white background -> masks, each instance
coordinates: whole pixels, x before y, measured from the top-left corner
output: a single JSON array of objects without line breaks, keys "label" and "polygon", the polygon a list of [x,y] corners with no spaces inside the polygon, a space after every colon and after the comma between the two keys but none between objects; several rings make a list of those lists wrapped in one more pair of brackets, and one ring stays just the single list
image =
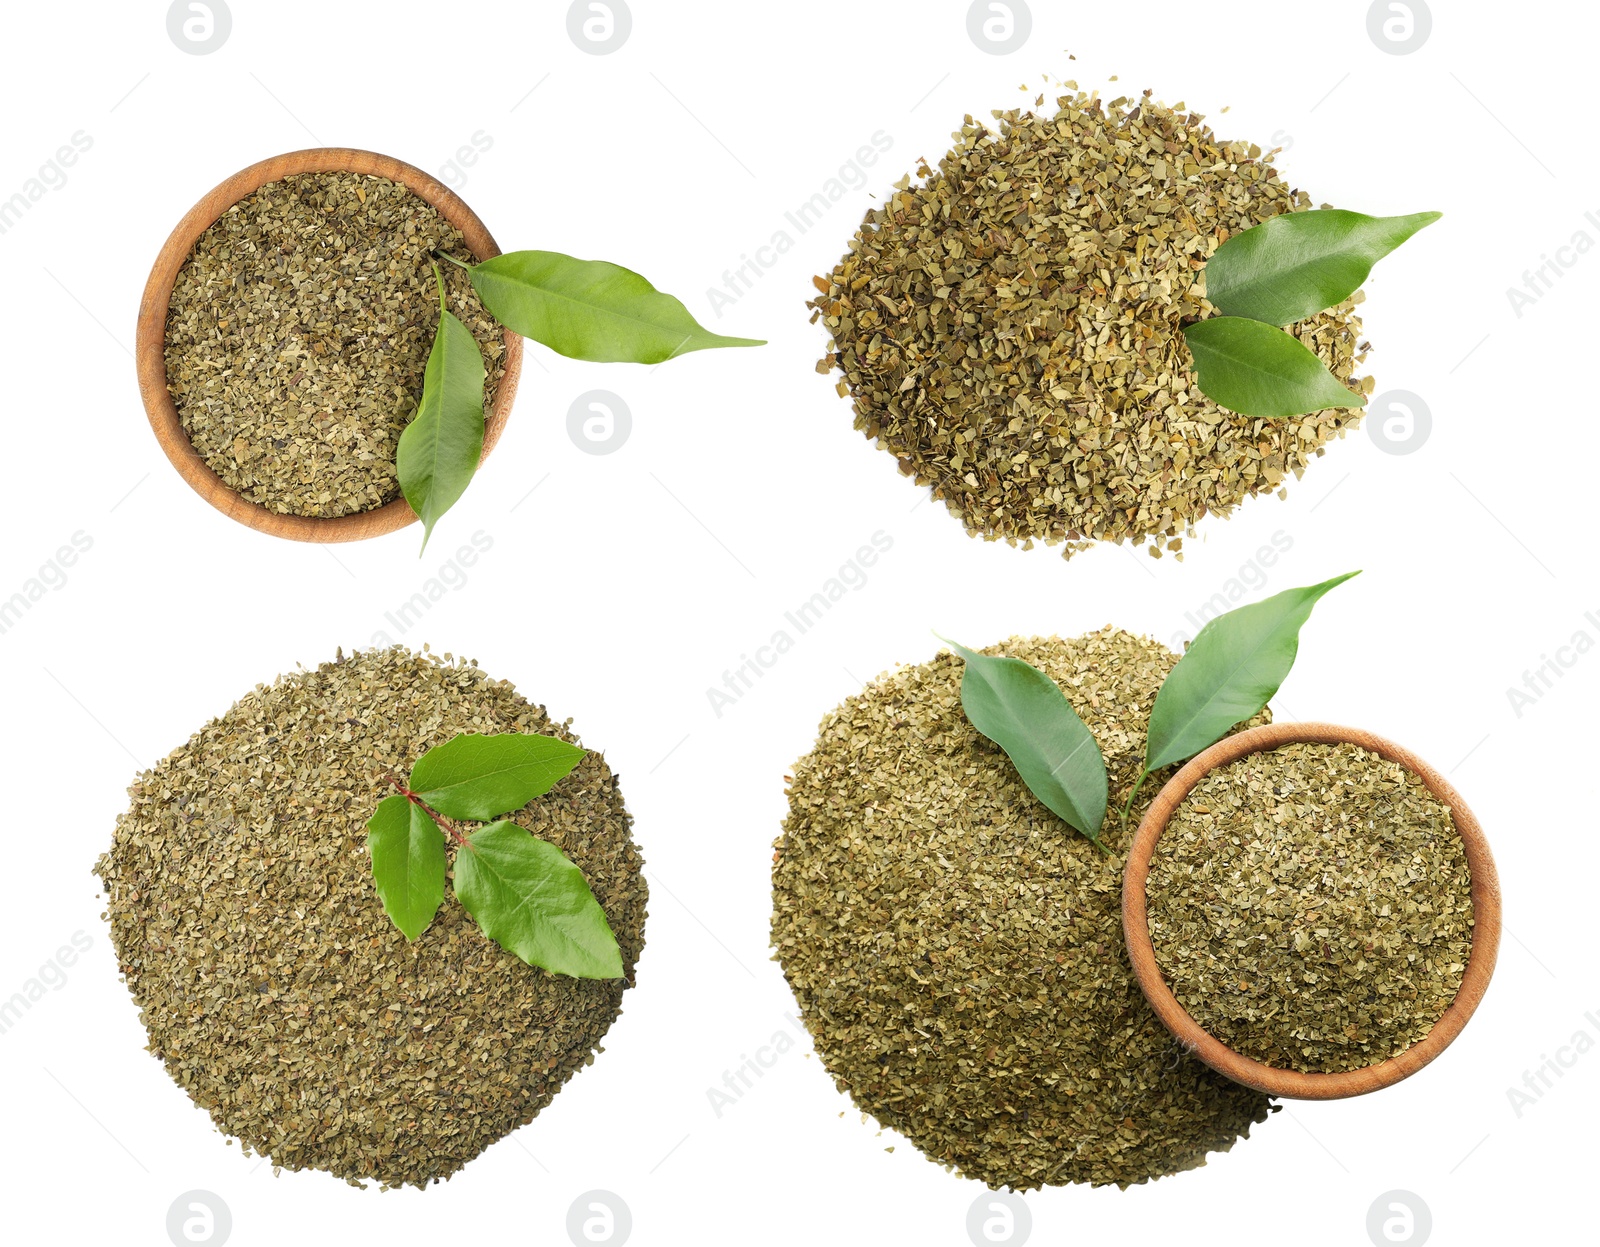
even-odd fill
[{"label": "white background", "polygon": [[[6,1241],[165,1243],[168,1205],[195,1188],[227,1202],[236,1244],[387,1242],[565,1243],[568,1206],[595,1187],[627,1201],[637,1244],[961,1243],[978,1184],[956,1179],[858,1117],[801,1044],[718,1118],[706,1092],[787,1023],[792,1000],[767,948],[768,872],[788,770],[829,708],[880,670],[933,654],[932,627],[977,646],[1017,633],[1074,633],[1112,623],[1168,640],[1278,532],[1293,542],[1268,591],[1366,569],[1317,608],[1277,714],[1357,724],[1393,737],[1450,772],[1490,833],[1506,894],[1506,936],[1494,985],[1474,1022],[1439,1062],[1394,1090],[1339,1104],[1293,1104],[1207,1168],[1127,1191],[1066,1188],[1028,1195],[1035,1241],[1363,1244],[1373,1199],[1398,1187],[1428,1203],[1438,1244],[1589,1240],[1600,1051],[1586,1053],[1519,1117],[1507,1092],[1581,1029],[1600,1041],[1600,987],[1593,970],[1595,652],[1518,715],[1506,692],[1580,630],[1600,641],[1594,538],[1596,415],[1589,361],[1600,255],[1589,253],[1518,317],[1505,292],[1581,229],[1600,243],[1589,80],[1597,20],[1577,6],[1435,4],[1432,37],[1412,55],[1386,55],[1367,37],[1365,4],[1042,4],[1022,52],[988,56],[967,37],[965,2],[634,3],[632,38],[614,55],[585,55],[566,35],[566,4],[234,0],[232,37],[213,55],[185,55],[167,38],[164,3],[7,4],[0,197],[11,195],[81,129],[94,145],[1,241],[6,513],[0,597],[10,596],[80,530],[94,546],[1,641],[9,851],[0,928],[0,999],[20,990],[80,930],[93,946],[0,1040],[7,1082],[0,1166]],[[473,657],[575,726],[620,772],[653,888],[647,950],[605,1052],[532,1124],[435,1189],[382,1194],[241,1159],[150,1057],[106,934],[92,862],[106,847],[129,781],[257,682],[380,634]],[[1280,167],[1317,200],[1380,214],[1442,209],[1445,218],[1381,266],[1365,310],[1378,389],[1418,393],[1433,412],[1432,438],[1411,456],[1383,454],[1363,430],[1335,445],[1298,486],[1205,527],[1182,564],[1111,546],[1066,561],[970,540],[852,428],[848,406],[812,368],[825,343],[802,305],[877,193],[925,156],[936,161],[963,114],[1016,105],[1042,72],[1187,102],[1229,136],[1288,147]],[[719,331],[770,338],[763,350],[700,353],[656,369],[571,363],[533,345],[501,448],[418,562],[416,529],[356,546],[318,548],[259,536],[208,509],[165,462],[142,414],[130,351],[140,289],[162,240],[192,202],[234,170],[270,154],[324,143],[372,148],[436,171],[479,130],[493,142],[460,189],[506,248],[552,248],[636,267]],[[720,719],[706,693],[880,529],[894,546],[846,600]],[[607,457],[581,453],[565,431],[568,405],[592,387],[621,394],[635,418],[631,440]],[[469,579],[403,636],[384,620],[479,529],[494,542]],[[893,149],[819,226],[800,236],[784,218],[882,130]],[[719,320],[704,291],[782,229],[796,244]]]}]

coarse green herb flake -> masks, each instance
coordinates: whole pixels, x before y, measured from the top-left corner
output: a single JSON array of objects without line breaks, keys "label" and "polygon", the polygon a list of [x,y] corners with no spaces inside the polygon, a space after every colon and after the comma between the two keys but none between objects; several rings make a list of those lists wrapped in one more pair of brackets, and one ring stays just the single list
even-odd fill
[{"label": "coarse green herb flake", "polygon": [[1470,957],[1474,915],[1466,851],[1449,810],[1409,768],[1352,744],[1301,743],[1252,754],[1210,772],[1178,804],[1155,847],[1147,881],[1148,923],[1158,965],[1175,996],[1200,1026],[1234,1050],[1276,1068],[1312,1073],[1343,1073],[1389,1060],[1425,1037],[1454,1000]]},{"label": "coarse green herb flake", "polygon": [[[1257,145],[1219,139],[1201,117],[1145,95],[1110,99],[1071,87],[1040,113],[1012,110],[962,122],[951,150],[880,196],[809,304],[831,341],[820,370],[839,369],[860,430],[975,535],[1025,546],[1041,540],[1071,556],[1097,541],[1145,543],[1153,553],[1175,553],[1203,515],[1225,516],[1248,497],[1280,491],[1361,417],[1355,396],[1271,423],[1221,408],[1197,383],[1181,330],[1214,312],[1204,295],[1205,260],[1226,240],[1274,218],[1311,209],[1310,196],[1290,189]],[[1359,293],[1297,326],[1298,339],[1344,387],[1370,394],[1373,379],[1356,375],[1366,353],[1356,312]]]},{"label": "coarse green herb flake", "polygon": [[[822,1066],[862,1112],[902,1134],[932,1160],[992,1187],[1024,1191],[1067,1183],[1131,1185],[1205,1164],[1208,1153],[1227,1149],[1270,1114],[1268,1097],[1225,1079],[1182,1050],[1145,1001],[1127,959],[1121,926],[1120,879],[1127,836],[1115,823],[1104,830],[1110,858],[1040,804],[1013,764],[975,726],[961,705],[966,663],[952,652],[881,675],[823,718],[814,748],[791,770],[787,813],[772,866],[772,942]],[[1176,657],[1160,644],[1109,628],[1077,639],[1011,637],[994,648],[1048,675],[1092,734],[1118,799],[1136,777],[1150,704]]]},{"label": "coarse green herb flake", "polygon": [[[227,210],[203,233],[177,275],[169,300],[164,357],[167,384],[186,434],[209,468],[247,500],[278,513],[330,519],[375,509],[404,496],[397,475],[397,443],[417,411],[434,335],[434,251],[464,249],[463,236],[426,201],[401,183],[374,176],[330,172],[292,175],[261,187]],[[466,274],[453,270],[445,275],[450,308],[471,333],[488,366],[480,404],[493,408],[507,364],[505,334],[482,305]]]},{"label": "coarse green herb flake", "polygon": [[[414,941],[387,911],[369,862],[367,816],[411,802],[384,796],[417,757],[461,734],[555,736],[578,749],[569,727],[470,662],[393,648],[362,651],[261,684],[134,781],[108,851],[97,862],[116,957],[156,1058],[224,1135],[283,1170],[321,1169],[353,1184],[426,1186],[449,1177],[498,1140],[534,1119],[576,1073],[592,1063],[618,1014],[643,946],[648,890],[619,784],[600,752],[589,749],[554,791],[507,815],[526,839],[550,844],[581,872],[621,950],[622,978],[576,978],[531,967],[487,936],[464,906],[448,896]],[[450,834],[456,859],[469,853]]]}]

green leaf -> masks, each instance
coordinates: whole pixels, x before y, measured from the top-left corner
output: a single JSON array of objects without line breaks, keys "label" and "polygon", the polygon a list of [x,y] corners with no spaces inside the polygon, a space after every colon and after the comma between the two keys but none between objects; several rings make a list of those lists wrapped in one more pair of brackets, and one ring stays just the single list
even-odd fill
[{"label": "green leaf", "polygon": [[443,900],[446,872],[444,833],[429,814],[404,796],[397,794],[384,798],[368,823],[368,846],[376,889],[386,912],[410,941],[423,934]]},{"label": "green leaf", "polygon": [[1216,317],[1190,324],[1183,331],[1192,355],[1200,389],[1222,407],[1244,415],[1258,417],[1289,417],[1327,409],[1366,406],[1366,397],[1346,388],[1309,349],[1287,332],[1260,321],[1234,317]]},{"label": "green leaf", "polygon": [[455,856],[455,894],[488,937],[529,964],[572,977],[601,979],[622,977],[621,952],[603,912],[579,869],[559,849],[507,820],[475,831]]},{"label": "green leaf", "polygon": [[511,733],[495,735],[463,734],[426,752],[413,767],[409,783],[418,798],[447,818],[487,821],[519,808],[546,792],[575,767],[586,751],[562,740],[544,735]]},{"label": "green leaf", "polygon": [[1150,714],[1144,770],[1127,803],[1125,814],[1145,777],[1158,769],[1190,758],[1226,735],[1231,728],[1257,714],[1277,692],[1293,665],[1298,649],[1299,633],[1316,603],[1329,591],[1360,573],[1352,572],[1309,587],[1291,589],[1213,618],[1202,628],[1160,688]]},{"label": "green leaf", "polygon": [[1375,263],[1442,215],[1436,211],[1390,217],[1373,217],[1350,211],[1329,209],[1281,214],[1231,237],[1217,249],[1205,266],[1206,297],[1223,316],[1248,318],[1274,325],[1289,325],[1337,305],[1361,287]]},{"label": "green leaf", "polygon": [[1059,686],[1047,674],[1018,659],[985,655],[946,641],[965,661],[961,690],[962,705],[972,726],[1003,749],[1032,793],[1054,813],[1098,845],[1107,802],[1107,777],[1101,754],[1090,730],[1075,713]]},{"label": "green leaf", "polygon": [[520,251],[500,255],[471,268],[471,280],[485,306],[503,325],[568,357],[599,362],[657,363],[695,350],[764,345],[761,341],[715,335],[698,324],[679,300],[654,288],[643,276],[608,262],[579,260],[556,252]]},{"label": "green leaf", "polygon": [[434,265],[440,293],[440,319],[425,371],[423,393],[416,415],[400,436],[397,453],[397,471],[403,495],[424,524],[424,551],[435,523],[462,495],[476,471],[482,452],[485,424],[483,405],[486,372],[479,346],[466,326],[445,308],[443,281]]}]

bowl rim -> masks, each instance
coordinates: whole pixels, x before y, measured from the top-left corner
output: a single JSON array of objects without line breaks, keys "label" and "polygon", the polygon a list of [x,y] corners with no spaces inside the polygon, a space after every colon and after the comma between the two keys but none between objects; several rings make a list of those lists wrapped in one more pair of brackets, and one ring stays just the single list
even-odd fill
[{"label": "bowl rim", "polygon": [[[185,432],[168,388],[164,352],[167,314],[176,277],[203,233],[227,210],[260,187],[295,174],[345,172],[383,177],[403,185],[428,203],[461,232],[469,250],[479,262],[501,254],[499,246],[475,212],[445,184],[412,165],[385,155],[356,148],[316,147],[280,154],[247,166],[214,187],[184,215],[161,248],[147,278],[138,315],[135,356],[140,391],[147,417],[165,454],[184,480],[213,507],[248,527],[277,537],[310,542],[348,542],[390,533],[415,522],[418,517],[402,497],[378,507],[337,517],[319,517],[279,513],[246,497],[227,483],[206,463]],[[500,438],[515,398],[522,360],[522,339],[505,329],[504,372],[486,420],[481,465]]]},{"label": "bowl rim", "polygon": [[[1298,1099],[1327,1100],[1366,1094],[1398,1083],[1430,1063],[1458,1036],[1482,1000],[1494,970],[1501,934],[1501,893],[1492,855],[1479,823],[1455,788],[1436,770],[1405,748],[1364,730],[1323,723],[1293,722],[1262,725],[1224,738],[1190,760],[1160,790],[1135,832],[1124,871],[1122,904],[1124,935],[1134,973],[1151,1007],[1186,1050],[1223,1075],[1269,1095]],[[1413,770],[1436,797],[1449,806],[1468,861],[1475,926],[1468,963],[1455,999],[1425,1037],[1403,1051],[1375,1065],[1337,1073],[1309,1073],[1269,1066],[1235,1051],[1203,1029],[1177,1000],[1160,971],[1149,932],[1146,887],[1153,851],[1173,812],[1202,778],[1216,768],[1249,755],[1293,743],[1354,744]]]}]

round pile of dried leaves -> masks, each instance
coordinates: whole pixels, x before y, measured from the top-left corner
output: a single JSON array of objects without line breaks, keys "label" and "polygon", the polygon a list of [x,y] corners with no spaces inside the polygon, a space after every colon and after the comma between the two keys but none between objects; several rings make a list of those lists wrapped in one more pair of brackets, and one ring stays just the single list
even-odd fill
[{"label": "round pile of dried leaves", "polygon": [[364,824],[386,791],[385,773],[406,773],[420,753],[463,732],[545,733],[574,741],[570,729],[475,667],[396,648],[363,652],[259,687],[134,783],[110,851],[98,861],[118,961],[148,1031],[150,1050],[221,1130],[282,1168],[320,1168],[352,1182],[424,1185],[447,1176],[540,1111],[577,1069],[590,1063],[615,1017],[643,943],[647,890],[618,785],[600,754],[591,752],[552,791],[513,816],[514,821],[562,849],[584,872],[621,946],[626,981],[577,980],[530,967],[487,939],[451,894],[424,935],[410,944],[384,913],[371,880]]},{"label": "round pile of dried leaves", "polygon": [[1378,1064],[1425,1038],[1456,998],[1470,956],[1474,918],[1467,853],[1449,810],[1408,767],[1356,746],[1303,743],[1250,755],[1211,772],[1176,808],[1153,852],[1147,887],[1149,929],[1161,972],[1180,1003],[1205,1030],[1235,1050],[1265,1064],[1307,1072],[1343,1072]]},{"label": "round pile of dried leaves", "polygon": [[[1125,835],[1113,813],[1104,836],[1114,855],[1105,857],[1033,797],[1002,750],[971,727],[960,704],[961,660],[945,652],[930,662],[883,675],[824,719],[815,749],[795,766],[773,871],[773,943],[824,1065],[861,1110],[905,1135],[928,1156],[988,1185],[1023,1190],[1060,1183],[1133,1184],[1201,1165],[1268,1116],[1269,1099],[1216,1073],[1186,1054],[1148,1006],[1131,971],[1121,927],[1120,896]],[[1013,638],[988,650],[1032,662],[1059,683],[1105,755],[1114,810],[1138,775],[1150,707],[1176,656],[1156,642],[1109,629],[1077,639]],[[1150,798],[1142,795],[1129,834]]]},{"label": "round pile of dried leaves", "polygon": [[[415,412],[439,315],[433,251],[469,258],[462,235],[423,198],[389,179],[348,173],[297,174],[263,186],[230,208],[201,236],[175,280],[166,323],[165,359],[168,387],[187,435],[208,466],[241,495],[276,512],[331,518],[375,508],[401,496],[395,464],[399,437]],[[504,332],[481,305],[464,270],[444,263],[447,302],[480,344],[487,368],[486,403],[492,403],[504,370]]]},{"label": "round pile of dried leaves", "polygon": [[[818,286],[812,305],[834,342],[818,371],[841,368],[859,428],[959,517],[972,534],[1017,543],[1067,543],[1067,556],[1093,541],[1153,540],[1151,554],[1178,549],[1196,521],[1298,476],[1329,439],[1360,420],[1360,411],[1332,410],[1278,421],[1226,413],[1198,390],[1181,326],[1214,313],[1204,296],[1203,263],[1227,237],[1280,213],[1310,208],[1309,197],[1286,186],[1255,145],[1219,141],[1198,116],[1142,98],[1103,102],[1082,92],[1059,97],[1055,116],[996,111],[997,129],[966,119],[952,150],[914,187],[904,178],[882,207],[869,212],[840,264]],[[1366,351],[1353,310],[1356,298],[1291,330],[1343,381],[1370,394],[1371,378],[1351,380]]]}]

